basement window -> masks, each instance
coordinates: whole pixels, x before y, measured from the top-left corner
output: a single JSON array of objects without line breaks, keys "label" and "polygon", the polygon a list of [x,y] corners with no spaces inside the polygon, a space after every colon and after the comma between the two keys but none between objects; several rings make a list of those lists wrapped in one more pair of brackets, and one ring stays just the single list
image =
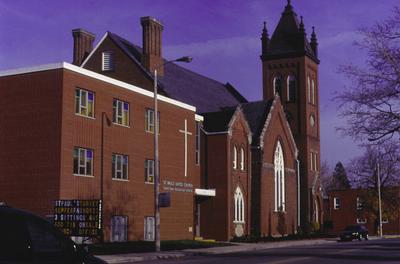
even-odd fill
[{"label": "basement window", "polygon": [[110,71],[114,70],[114,62],[113,53],[110,51],[104,51],[102,54],[102,71]]}]

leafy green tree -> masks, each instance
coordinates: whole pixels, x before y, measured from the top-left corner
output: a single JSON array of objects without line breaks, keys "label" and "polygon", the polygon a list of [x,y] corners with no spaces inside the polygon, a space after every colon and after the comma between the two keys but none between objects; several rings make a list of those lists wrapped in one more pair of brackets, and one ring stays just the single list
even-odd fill
[{"label": "leafy green tree", "polygon": [[351,185],[349,179],[348,179],[346,171],[342,163],[339,161],[336,165],[332,174],[330,183],[328,185],[330,190],[343,190],[350,189],[351,187]]}]

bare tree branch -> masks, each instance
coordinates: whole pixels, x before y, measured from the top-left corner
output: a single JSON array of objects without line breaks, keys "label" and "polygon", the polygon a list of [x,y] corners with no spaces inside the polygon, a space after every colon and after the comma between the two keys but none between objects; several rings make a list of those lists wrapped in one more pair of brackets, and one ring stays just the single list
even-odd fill
[{"label": "bare tree branch", "polygon": [[347,126],[337,129],[347,135],[359,140],[367,139],[371,141],[388,140],[394,137],[400,138],[400,8],[396,7],[392,17],[369,28],[363,28],[359,31],[363,36],[362,40],[355,43],[356,46],[367,51],[368,57],[363,68],[352,65],[341,66],[339,70],[349,79],[350,83],[345,91],[337,95],[334,99],[339,102],[340,114],[347,119]]}]

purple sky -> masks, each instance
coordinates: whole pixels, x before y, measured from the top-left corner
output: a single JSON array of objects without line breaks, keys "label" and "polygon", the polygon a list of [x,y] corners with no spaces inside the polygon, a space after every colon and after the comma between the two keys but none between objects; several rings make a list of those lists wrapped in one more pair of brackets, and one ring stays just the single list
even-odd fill
[{"label": "purple sky", "polygon": [[[171,59],[185,55],[191,55],[194,59],[192,63],[184,66],[222,82],[230,82],[245,96],[250,100],[260,100],[262,95],[260,51],[260,37],[263,21],[267,21],[268,31],[271,36],[286,3],[286,0],[155,0],[121,0],[117,1],[95,0],[80,1],[76,0],[37,0],[33,1],[19,0],[0,0],[0,70],[64,61],[72,62],[72,29],[81,27],[96,34],[96,44],[108,29],[141,46],[141,28],[139,20],[141,16],[153,16],[160,20],[165,26],[163,35],[164,57]],[[322,161],[326,160],[332,166],[339,160],[345,163],[351,158],[360,153],[352,139],[343,137],[335,132],[335,127],[345,122],[338,117],[336,105],[332,100],[334,93],[343,89],[346,80],[337,71],[338,65],[352,63],[361,65],[366,55],[351,44],[359,37],[355,31],[362,26],[368,26],[389,16],[398,0],[377,1],[373,0],[335,0],[331,1],[311,0],[291,0],[298,15],[303,15],[307,33],[309,38],[312,26],[316,27],[321,63],[319,68],[321,124],[321,143]]]}]

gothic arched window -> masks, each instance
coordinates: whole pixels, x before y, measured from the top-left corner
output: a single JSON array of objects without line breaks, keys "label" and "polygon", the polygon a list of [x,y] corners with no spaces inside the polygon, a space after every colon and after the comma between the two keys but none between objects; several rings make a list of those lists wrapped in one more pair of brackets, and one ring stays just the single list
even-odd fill
[{"label": "gothic arched window", "polygon": [[310,78],[308,75],[307,80],[307,87],[308,103],[312,102],[311,101],[311,85]]},{"label": "gothic arched window", "polygon": [[243,195],[241,191],[240,187],[237,187],[235,191],[234,198],[234,222],[241,223],[245,222],[244,221],[244,212],[245,212]]},{"label": "gothic arched window", "polygon": [[273,80],[274,94],[279,94],[280,97],[282,97],[282,80],[281,76],[276,76]]},{"label": "gothic arched window", "polygon": [[315,104],[315,84],[313,79],[311,82],[311,95],[312,101],[311,99],[312,104]]},{"label": "gothic arched window", "polygon": [[244,150],[242,147],[240,150],[240,170],[244,171],[245,167],[245,157]]},{"label": "gothic arched window", "polygon": [[296,89],[297,91],[296,86],[296,79],[294,75],[289,75],[287,79],[287,100],[290,102],[295,102],[296,100]]},{"label": "gothic arched window", "polygon": [[285,211],[285,184],[284,163],[284,159],[283,154],[282,147],[279,141],[278,141],[275,152],[274,157],[274,161],[275,183],[275,211]]},{"label": "gothic arched window", "polygon": [[237,150],[236,146],[234,146],[233,151],[233,169],[237,169]]}]

